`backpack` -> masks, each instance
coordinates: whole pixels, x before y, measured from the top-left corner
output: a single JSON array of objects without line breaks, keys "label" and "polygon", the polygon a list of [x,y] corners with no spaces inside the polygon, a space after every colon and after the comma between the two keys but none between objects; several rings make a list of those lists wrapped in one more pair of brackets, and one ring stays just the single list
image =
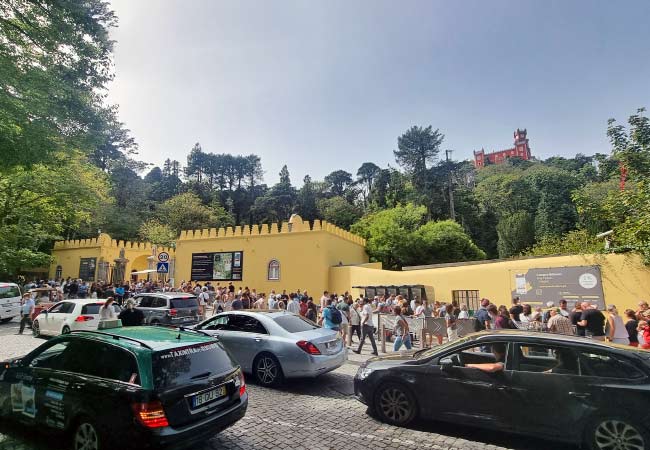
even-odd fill
[{"label": "backpack", "polygon": [[480,310],[475,314],[474,327],[474,331],[479,332],[485,330],[485,325],[484,321],[482,317],[480,317]]},{"label": "backpack", "polygon": [[338,325],[342,323],[342,315],[341,313],[338,309],[331,307],[330,308],[331,317],[330,320],[333,324]]}]

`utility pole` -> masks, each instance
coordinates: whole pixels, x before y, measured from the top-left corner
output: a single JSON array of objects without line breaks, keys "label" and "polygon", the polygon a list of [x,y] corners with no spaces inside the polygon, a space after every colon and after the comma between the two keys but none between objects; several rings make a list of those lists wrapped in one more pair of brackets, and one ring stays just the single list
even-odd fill
[{"label": "utility pole", "polygon": [[[454,200],[453,191],[452,172],[450,168],[448,175],[448,183],[450,210],[450,216],[453,221],[456,221],[455,212]],[[449,149],[445,150],[447,164],[451,163],[451,154],[453,150]]]}]

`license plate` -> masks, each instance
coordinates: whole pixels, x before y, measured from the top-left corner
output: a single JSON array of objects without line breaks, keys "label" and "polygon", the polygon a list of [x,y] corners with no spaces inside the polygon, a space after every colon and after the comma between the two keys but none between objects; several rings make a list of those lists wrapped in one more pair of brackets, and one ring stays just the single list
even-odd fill
[{"label": "license plate", "polygon": [[214,400],[224,397],[227,393],[226,386],[222,386],[202,392],[191,397],[192,408],[196,408],[201,406]]}]

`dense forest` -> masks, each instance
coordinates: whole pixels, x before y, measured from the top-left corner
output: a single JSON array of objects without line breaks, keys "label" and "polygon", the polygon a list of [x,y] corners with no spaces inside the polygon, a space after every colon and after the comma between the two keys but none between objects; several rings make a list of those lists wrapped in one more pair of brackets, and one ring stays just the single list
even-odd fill
[{"label": "dense forest", "polygon": [[231,155],[224,149],[204,149],[196,142],[185,161],[167,159],[161,168],[138,159],[138,144],[124,123],[120,123],[118,107],[106,104],[106,87],[112,76],[112,45],[107,32],[117,21],[107,4],[100,1],[51,3],[46,9],[41,3],[23,0],[0,5],[0,258],[0,275],[13,275],[23,269],[47,265],[53,240],[96,236],[100,229],[117,239],[146,240],[171,246],[181,230],[282,221],[297,212],[306,220],[323,219],[366,237],[369,256],[392,269],[410,265],[530,255],[603,251],[603,242],[596,234],[613,229],[610,251],[637,251],[650,261],[650,120],[642,108],[630,117],[626,127],[611,119],[603,131],[611,141],[611,153],[526,161],[515,158],[476,171],[471,162],[449,160],[441,155],[445,132],[430,126],[413,126],[384,147],[394,153],[396,167],[381,167],[369,161],[357,168],[343,167],[318,180],[305,176],[300,183],[292,182],[288,160],[274,185],[265,185],[262,161],[258,155]]}]

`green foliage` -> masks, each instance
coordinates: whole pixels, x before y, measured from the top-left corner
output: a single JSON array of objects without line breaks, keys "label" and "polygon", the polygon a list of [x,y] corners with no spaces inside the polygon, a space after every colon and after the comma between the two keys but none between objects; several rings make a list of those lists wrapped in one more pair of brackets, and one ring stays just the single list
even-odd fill
[{"label": "green foliage", "polygon": [[533,245],[534,241],[534,227],[532,215],[526,211],[517,211],[509,215],[504,216],[499,220],[496,227],[498,238],[497,250],[500,258],[505,258],[517,255],[527,248]]},{"label": "green foliage", "polygon": [[450,220],[435,222],[428,222],[417,229],[409,238],[408,253],[404,255],[406,265],[432,264],[486,259],[486,253],[477,247],[459,224]]},{"label": "green foliage", "polygon": [[592,254],[601,252],[604,248],[604,240],[596,238],[592,233],[585,229],[577,229],[569,232],[562,236],[550,236],[543,239],[527,250],[524,254],[530,256],[545,256],[567,254]]},{"label": "green foliage", "polygon": [[166,246],[172,246],[179,235],[174,230],[171,226],[161,223],[158,219],[153,219],[141,224],[138,235],[142,240],[150,242],[154,244]]},{"label": "green foliage", "polygon": [[211,207],[205,206],[197,195],[192,193],[183,193],[171,198],[160,205],[157,210],[155,216],[160,223],[168,226],[177,235],[183,230],[188,230],[217,227],[232,226],[234,223],[234,219],[222,206],[215,202]]},{"label": "green foliage", "polygon": [[618,158],[627,169],[631,179],[646,179],[650,173],[650,119],[645,114],[645,108],[639,108],[636,114],[629,117],[628,121],[629,127],[627,134],[624,126],[616,124],[615,119],[609,119],[607,133],[613,148],[613,155]]},{"label": "green foliage", "polygon": [[321,218],[342,228],[349,229],[351,225],[361,217],[361,213],[357,207],[350,204],[345,198],[339,196],[320,200],[319,200],[317,204],[318,211]]}]

